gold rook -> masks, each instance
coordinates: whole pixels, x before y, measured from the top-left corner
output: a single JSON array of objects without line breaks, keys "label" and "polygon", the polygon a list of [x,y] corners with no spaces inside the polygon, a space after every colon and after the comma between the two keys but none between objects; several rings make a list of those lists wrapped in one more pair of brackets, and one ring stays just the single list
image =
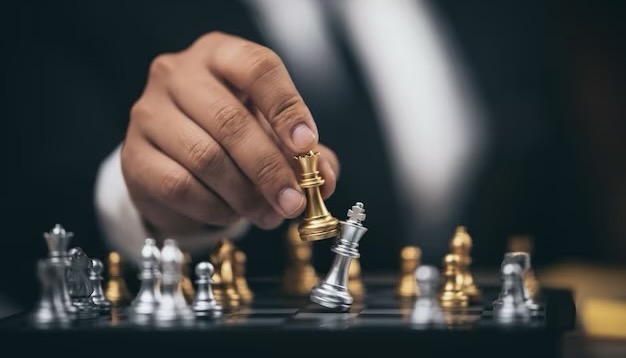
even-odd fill
[{"label": "gold rook", "polygon": [[325,180],[320,176],[317,167],[320,152],[310,152],[296,157],[301,167],[302,172],[301,176],[300,185],[305,192],[307,200],[307,205],[303,219],[298,228],[301,240],[306,241],[313,241],[336,237],[338,234],[338,225],[339,221],[330,214],[326,207],[321,195],[320,186],[324,184]]}]

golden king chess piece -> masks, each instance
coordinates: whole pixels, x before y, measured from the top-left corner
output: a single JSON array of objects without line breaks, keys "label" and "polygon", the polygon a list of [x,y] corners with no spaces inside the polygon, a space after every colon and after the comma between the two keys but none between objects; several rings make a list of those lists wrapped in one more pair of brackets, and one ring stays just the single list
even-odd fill
[{"label": "golden king chess piece", "polygon": [[354,258],[351,262],[348,271],[348,290],[351,295],[356,302],[360,301],[364,298],[365,292],[365,288],[361,278],[361,268],[360,263],[358,258]]},{"label": "golden king chess piece", "polygon": [[288,261],[288,266],[283,276],[282,282],[283,292],[289,296],[304,297],[308,297],[311,293],[312,288],[319,283],[319,278],[311,262],[312,254],[312,243],[301,240],[298,231],[298,221],[292,221],[289,226],[285,236],[287,249]]},{"label": "golden king chess piece", "polygon": [[105,297],[115,306],[122,306],[130,303],[131,299],[130,294],[123,276],[121,258],[118,252],[113,251],[109,253],[107,260],[107,265],[108,279],[105,290]]},{"label": "golden king chess piece", "polygon": [[402,248],[400,255],[401,260],[400,269],[400,277],[395,290],[395,295],[400,298],[411,298],[419,296],[419,290],[415,276],[415,273],[420,263],[421,257],[421,251],[419,247],[415,246],[406,246]]},{"label": "golden king chess piece", "polygon": [[307,203],[303,220],[298,228],[301,240],[308,241],[314,241],[336,237],[338,233],[338,227],[339,221],[329,213],[321,196],[320,187],[326,181],[318,174],[317,165],[320,153],[311,151],[305,154],[295,157],[299,162],[301,169],[301,179],[299,184],[305,192]]},{"label": "golden king chess piece", "polygon": [[456,308],[468,306],[469,296],[463,291],[463,276],[460,270],[460,259],[458,255],[454,254],[447,254],[444,258],[443,262],[444,270],[443,277],[444,275],[444,284],[440,293],[439,299],[443,308]]},{"label": "golden king chess piece", "polygon": [[190,267],[192,263],[191,255],[185,252],[184,254],[184,258],[183,273],[182,278],[180,283],[183,294],[187,303],[191,303],[195,296],[195,292],[193,284],[190,278]]},{"label": "golden king chess piece", "polygon": [[[532,258],[533,245],[531,236],[525,235],[514,235],[509,238],[508,243],[508,252],[523,252],[528,254]],[[541,288],[541,286],[535,274],[531,264],[524,276],[524,284],[531,299],[535,300],[538,298]]]},{"label": "golden king chess piece", "polygon": [[240,303],[240,297],[235,288],[235,280],[233,268],[233,263],[234,245],[228,239],[222,239],[209,258],[215,268],[215,272],[213,278],[214,282],[214,294],[219,303],[225,308],[233,309],[239,307]]},{"label": "golden king chess piece", "polygon": [[472,240],[465,227],[463,226],[458,226],[450,243],[450,249],[451,253],[458,255],[460,260],[460,271],[463,276],[463,290],[468,297],[473,301],[478,301],[481,295],[480,291],[474,282],[473,276],[470,270],[472,260],[470,254],[472,246]]},{"label": "golden king chess piece", "polygon": [[233,264],[234,282],[235,288],[240,297],[240,301],[245,304],[251,303],[254,297],[253,293],[249,287],[245,275],[245,267],[247,258],[245,253],[237,248],[233,254]]}]

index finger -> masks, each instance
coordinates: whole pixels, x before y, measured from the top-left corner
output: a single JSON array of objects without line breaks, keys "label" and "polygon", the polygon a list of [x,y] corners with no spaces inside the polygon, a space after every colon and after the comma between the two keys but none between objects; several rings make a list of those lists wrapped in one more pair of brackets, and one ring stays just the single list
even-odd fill
[{"label": "index finger", "polygon": [[200,41],[212,42],[211,46],[204,47],[212,49],[208,57],[207,67],[216,76],[224,80],[237,89],[250,96],[250,98],[263,114],[285,146],[295,154],[305,153],[315,148],[318,143],[318,131],[310,111],[295,86],[284,64],[278,55],[268,48],[247,40],[234,36],[218,33],[212,33]]}]

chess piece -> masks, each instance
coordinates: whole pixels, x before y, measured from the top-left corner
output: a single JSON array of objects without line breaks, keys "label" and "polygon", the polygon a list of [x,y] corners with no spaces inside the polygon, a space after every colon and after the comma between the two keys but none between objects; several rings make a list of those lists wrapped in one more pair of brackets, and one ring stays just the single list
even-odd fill
[{"label": "chess piece", "polygon": [[395,290],[395,296],[402,298],[413,298],[419,296],[419,290],[417,281],[415,277],[416,270],[417,270],[420,263],[421,255],[421,251],[419,247],[415,246],[405,246],[401,251],[400,255],[401,261],[400,270],[401,272],[400,277]]},{"label": "chess piece", "polygon": [[469,298],[463,289],[463,275],[460,274],[460,259],[458,255],[454,254],[447,254],[444,259],[443,263],[444,269],[444,283],[439,297],[442,308],[452,308],[467,307]]},{"label": "chess piece", "polygon": [[214,266],[209,262],[204,261],[197,264],[195,269],[196,277],[197,277],[196,282],[197,288],[195,297],[192,303],[192,308],[197,316],[213,316],[217,315],[221,312],[222,308],[217,302],[213,294],[211,278],[214,273]]},{"label": "chess piece", "polygon": [[245,275],[246,256],[244,252],[238,249],[236,249],[233,254],[233,263],[234,285],[242,303],[247,304],[251,303],[254,297],[253,293],[249,287]]},{"label": "chess piece", "polygon": [[494,304],[493,310],[494,315],[498,321],[507,323],[518,320],[527,320],[530,316],[530,311],[528,306],[526,305],[523,290],[523,270],[518,263],[512,262],[508,262],[501,266],[502,282],[502,286],[499,298],[500,304]]},{"label": "chess piece", "polygon": [[[540,305],[530,296],[529,290],[526,284],[525,276],[530,268],[530,254],[523,252],[507,252],[504,256],[501,266],[501,268],[508,264],[513,263],[518,265],[522,273],[522,294],[524,301],[528,308],[532,311],[537,311],[540,309]],[[498,298],[494,303],[494,307],[503,304],[502,297],[498,297]]]},{"label": "chess piece", "polygon": [[301,167],[301,179],[299,184],[304,191],[307,199],[307,204],[303,220],[300,224],[298,228],[301,240],[308,241],[313,241],[336,237],[338,233],[338,225],[339,221],[330,214],[326,207],[321,195],[320,186],[324,184],[325,180],[320,176],[317,168],[317,164],[320,153],[311,151],[307,153],[296,157]]},{"label": "chess piece", "polygon": [[118,252],[113,251],[109,253],[107,259],[108,279],[105,291],[105,297],[115,306],[121,306],[130,302],[130,295],[122,272],[121,257]]},{"label": "chess piece", "polygon": [[49,232],[43,234],[48,247],[49,253],[49,262],[57,271],[55,275],[57,288],[53,289],[54,294],[59,296],[54,299],[63,303],[66,313],[71,314],[77,313],[78,309],[72,303],[69,295],[69,291],[67,279],[67,273],[70,266],[70,262],[67,251],[69,243],[73,236],[73,232],[67,232],[60,224],[56,224],[54,228]]},{"label": "chess piece", "polygon": [[73,248],[68,252],[70,261],[70,269],[67,274],[69,294],[73,305],[78,309],[77,313],[79,318],[94,318],[98,316],[100,312],[98,307],[91,301],[91,296],[94,290],[93,286],[89,277],[89,273],[92,268],[92,260],[79,248]]},{"label": "chess piece", "polygon": [[104,268],[102,262],[98,259],[92,259],[92,265],[89,271],[89,279],[93,287],[93,292],[91,295],[91,299],[94,304],[99,308],[101,312],[106,312],[110,310],[112,305],[110,301],[105,297],[102,286],[102,279],[103,281],[102,273]]},{"label": "chess piece", "polygon": [[288,259],[289,264],[284,274],[282,282],[283,291],[288,295],[301,297],[310,295],[312,288],[319,282],[319,278],[314,268],[311,263],[312,251],[311,242],[301,240],[298,231],[298,222],[294,221],[289,225],[286,236],[286,240]]},{"label": "chess piece", "polygon": [[355,301],[362,301],[365,295],[365,288],[361,278],[361,268],[360,263],[358,258],[353,258],[348,269],[348,291]]},{"label": "chess piece", "polygon": [[182,292],[181,284],[184,261],[184,256],[174,239],[166,239],[161,250],[161,297],[154,313],[154,317],[157,322],[166,323],[176,321],[188,321],[193,319],[194,315],[192,310],[187,303]]},{"label": "chess piece", "polygon": [[474,282],[473,276],[470,271],[471,259],[470,253],[472,246],[472,240],[470,236],[467,232],[464,226],[457,227],[454,235],[450,243],[450,247],[451,253],[458,255],[460,262],[460,274],[464,277],[462,278],[463,286],[463,290],[470,300],[477,301],[479,300],[481,294]]},{"label": "chess piece", "polygon": [[[529,254],[529,261],[532,256],[533,245],[531,237],[527,235],[515,235],[510,238],[508,242],[508,252],[523,252]],[[541,286],[535,274],[531,263],[524,276],[524,284],[530,299],[537,300],[541,290]]]},{"label": "chess piece", "polygon": [[190,303],[193,301],[195,294],[193,285],[191,280],[189,276],[190,266],[191,268],[192,261],[191,257],[189,253],[183,252],[184,257],[183,274],[181,282],[182,291],[185,298],[188,303]]},{"label": "chess piece", "polygon": [[141,284],[139,291],[137,295],[131,304],[129,312],[134,318],[140,317],[142,315],[150,315],[155,312],[161,297],[159,282],[161,276],[159,267],[159,263],[161,258],[161,254],[156,244],[156,240],[151,238],[146,238],[141,251],[142,268],[139,277]]},{"label": "chess piece", "polygon": [[213,262],[215,272],[214,277],[216,278],[213,285],[216,298],[221,305],[225,308],[232,309],[239,307],[240,303],[240,298],[235,286],[235,279],[233,269],[233,260],[234,246],[231,241],[223,238],[217,246],[211,256],[211,262]]},{"label": "chess piece", "polygon": [[63,299],[63,294],[58,291],[63,288],[58,284],[59,280],[57,276],[59,272],[50,260],[46,259],[38,260],[37,269],[37,274],[41,288],[40,298],[33,314],[34,321],[39,324],[58,323],[69,322],[72,318],[71,313],[67,312]]},{"label": "chess piece", "polygon": [[444,316],[437,296],[441,285],[439,272],[436,267],[423,265],[417,268],[414,272],[414,279],[420,291],[415,302],[411,317],[411,322],[415,324],[439,324],[445,321]]},{"label": "chess piece", "polygon": [[352,259],[361,257],[358,250],[359,241],[368,229],[361,224],[366,217],[363,203],[357,202],[348,212],[348,221],[340,221],[340,234],[336,243],[332,246],[331,251],[335,253],[335,259],[325,279],[313,288],[310,298],[312,302],[331,309],[348,310],[354,301],[348,290],[348,274],[350,264]]}]

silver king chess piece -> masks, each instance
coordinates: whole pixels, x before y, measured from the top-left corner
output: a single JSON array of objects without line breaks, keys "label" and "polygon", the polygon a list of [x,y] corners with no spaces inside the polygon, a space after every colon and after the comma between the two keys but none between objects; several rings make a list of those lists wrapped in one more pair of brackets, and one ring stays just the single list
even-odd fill
[{"label": "silver king chess piece", "polygon": [[214,266],[209,262],[204,261],[197,264],[195,268],[195,273],[197,278],[195,282],[197,287],[195,297],[192,303],[192,308],[197,316],[215,316],[219,315],[223,308],[217,303],[212,290],[212,277],[214,273]]},{"label": "silver king chess piece", "polygon": [[347,287],[348,281],[349,267],[352,259],[361,257],[358,250],[359,241],[368,229],[361,224],[366,217],[363,203],[357,202],[347,213],[348,219],[340,222],[339,236],[331,249],[335,254],[335,259],[325,279],[313,288],[310,298],[312,302],[331,309],[348,310],[351,306],[353,302],[353,298],[349,292]]},{"label": "silver king chess piece", "polygon": [[441,283],[441,279],[439,271],[436,267],[427,265],[420,265],[415,272],[415,277],[419,290],[419,294],[414,304],[414,307],[411,313],[411,322],[420,325],[426,325],[431,324],[435,325],[444,323],[444,315],[439,300],[438,295]]},{"label": "silver king chess piece", "polygon": [[499,321],[505,323],[522,320],[527,320],[530,316],[530,310],[525,302],[523,290],[523,270],[518,263],[508,262],[501,267],[501,275],[502,284],[500,296],[500,304],[494,304],[493,310],[495,318]]},{"label": "silver king chess piece", "polygon": [[174,239],[165,239],[161,254],[161,265],[162,269],[161,284],[161,297],[154,316],[157,322],[166,323],[177,321],[186,321],[193,320],[195,316],[192,310],[187,303],[183,295],[181,285],[182,276],[184,261],[184,256]]},{"label": "silver king chess piece", "polygon": [[73,232],[67,232],[60,224],[56,224],[51,231],[43,234],[47,244],[49,253],[48,261],[53,268],[57,271],[55,275],[55,283],[58,287],[53,289],[54,294],[59,296],[54,299],[62,302],[66,312],[73,315],[79,311],[72,303],[69,293],[67,278],[67,273],[70,266],[70,262],[67,251],[69,246],[69,243],[73,236]]},{"label": "silver king chess piece", "polygon": [[102,261],[94,258],[90,261],[92,261],[92,265],[89,271],[89,279],[93,287],[93,291],[91,295],[91,299],[94,304],[99,308],[101,312],[107,312],[111,310],[112,304],[105,296],[103,290],[102,283],[103,279],[102,274],[104,267]]},{"label": "silver king chess piece", "polygon": [[92,267],[92,261],[84,252],[81,248],[76,247],[69,250],[70,268],[67,274],[69,293],[72,303],[78,310],[78,318],[94,318],[98,316],[100,312],[99,308],[95,305],[91,298],[94,289],[91,281],[89,278],[89,272]]},{"label": "silver king chess piece", "polygon": [[156,240],[151,238],[146,238],[141,251],[142,269],[139,275],[141,286],[139,292],[131,304],[129,311],[130,314],[135,317],[143,315],[150,315],[155,312],[161,298],[161,294],[159,285],[159,281],[161,276],[159,266],[161,258],[161,253],[156,244]]}]

